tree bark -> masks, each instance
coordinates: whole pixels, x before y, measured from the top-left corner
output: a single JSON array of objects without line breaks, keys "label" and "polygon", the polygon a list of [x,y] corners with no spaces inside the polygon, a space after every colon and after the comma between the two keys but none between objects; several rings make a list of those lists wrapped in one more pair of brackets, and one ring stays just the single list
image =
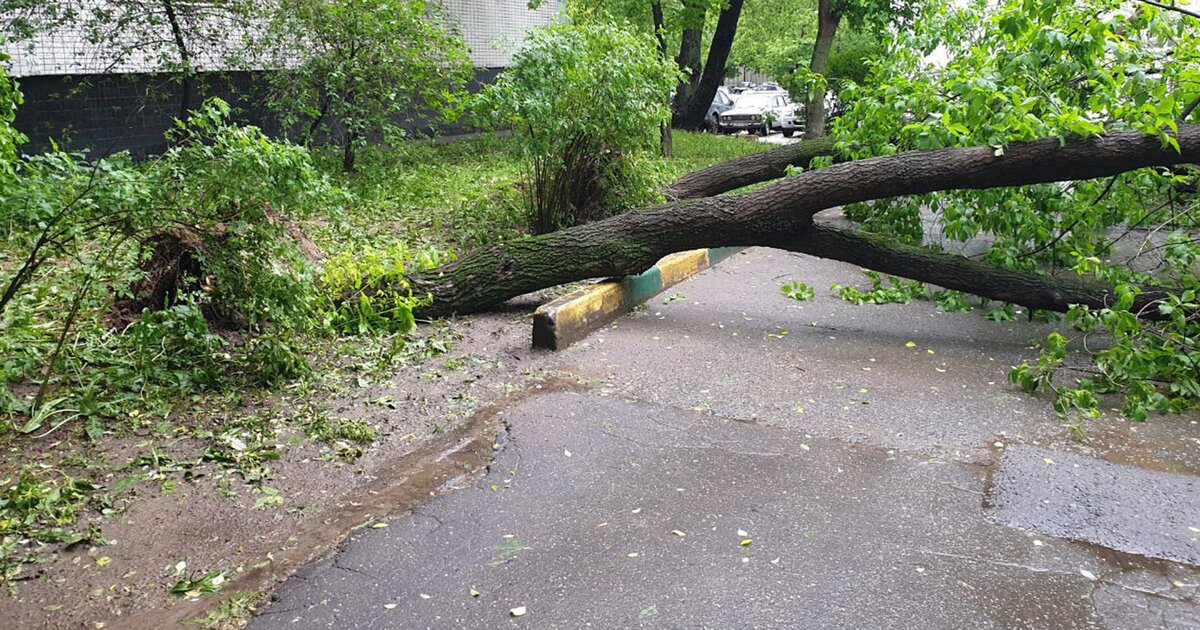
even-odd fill
[{"label": "tree bark", "polygon": [[[809,71],[823,77],[827,76],[831,48],[841,17],[832,11],[830,4],[831,0],[818,0],[818,29]],[[827,89],[819,92],[811,89],[805,109],[806,124],[805,139],[817,139],[825,136],[825,103]]]},{"label": "tree bark", "polygon": [[[899,244],[893,239],[860,231],[818,224],[778,248],[849,263],[883,273],[919,281],[1029,308],[1065,312],[1071,304],[1080,304],[1095,308],[1110,306],[1113,300],[1109,287],[1077,276],[1050,276],[1015,270],[949,253]],[[1154,305],[1167,297],[1167,291],[1156,287],[1144,287],[1143,292],[1135,298],[1134,311],[1145,311],[1142,316],[1156,320],[1160,315]]]},{"label": "tree bark", "polygon": [[685,76],[681,79],[676,88],[673,106],[673,119],[680,119],[686,111],[700,80],[702,70],[701,61],[701,52],[703,33],[706,20],[706,11],[705,0],[685,0],[681,19],[682,29],[680,51],[676,59],[676,63]]},{"label": "tree bark", "polygon": [[[419,311],[424,317],[484,310],[518,295],[581,279],[642,272],[666,254],[702,247],[761,245],[786,249],[803,244],[806,233],[813,229],[813,216],[821,210],[862,201],[956,189],[981,189],[1104,177],[1144,167],[1200,161],[1200,126],[1181,124],[1177,137],[1182,151],[1165,148],[1156,137],[1124,130],[1089,139],[1049,138],[1009,145],[1001,156],[988,146],[910,152],[834,165],[786,179],[754,191],[720,197],[672,202],[557,232],[477,249],[451,264],[413,276],[413,290],[431,295],[433,304]],[[1063,292],[1059,303],[1071,298]]]},{"label": "tree bark", "polygon": [[355,149],[354,144],[357,140],[357,134],[354,132],[348,132],[343,142],[343,154],[342,169],[344,173],[351,173],[355,171]]},{"label": "tree bark", "polygon": [[180,59],[181,67],[181,98],[179,120],[185,121],[191,108],[191,99],[193,68],[191,62],[191,58],[172,0],[163,0],[163,6]]},{"label": "tree bark", "polygon": [[699,84],[689,100],[685,105],[685,114],[676,120],[676,127],[694,130],[702,130],[706,123],[705,118],[719,86],[723,83],[726,70],[726,65],[736,33],[744,0],[730,0],[729,6],[721,11],[701,77]]},{"label": "tree bark", "polygon": [[663,192],[668,199],[677,200],[709,197],[754,184],[784,177],[789,166],[807,168],[814,157],[835,155],[835,144],[830,138],[810,141],[803,141],[756,154],[733,159],[702,170],[684,175],[667,186]]},{"label": "tree bark", "polygon": [[[669,58],[665,32],[664,18],[661,1],[655,0],[651,5],[652,19],[660,57],[664,62]],[[671,128],[669,122],[664,121],[660,126],[660,143],[662,157],[670,157],[673,153],[673,141]],[[670,98],[668,93],[668,104]]]}]

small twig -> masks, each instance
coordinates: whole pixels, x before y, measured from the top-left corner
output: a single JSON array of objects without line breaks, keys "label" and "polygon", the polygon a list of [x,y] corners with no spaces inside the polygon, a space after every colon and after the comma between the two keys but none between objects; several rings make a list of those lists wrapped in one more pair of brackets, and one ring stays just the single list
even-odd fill
[{"label": "small twig", "polygon": [[1137,0],[1143,3],[1163,9],[1176,12],[1200,20],[1200,13],[1194,12],[1184,8],[1177,6],[1160,3],[1153,0]]},{"label": "small twig", "polygon": [[1188,117],[1200,104],[1200,95],[1197,95],[1184,109],[1178,118],[1177,123],[1181,124],[1185,122]]}]

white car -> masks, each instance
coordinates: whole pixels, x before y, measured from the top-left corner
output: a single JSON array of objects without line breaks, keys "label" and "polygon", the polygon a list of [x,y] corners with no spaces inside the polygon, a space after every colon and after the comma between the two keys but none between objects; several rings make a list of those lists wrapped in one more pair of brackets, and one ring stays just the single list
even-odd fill
[{"label": "white car", "polygon": [[791,138],[797,133],[802,133],[805,128],[805,120],[803,110],[799,105],[793,104],[785,113],[781,119],[781,126],[782,132],[785,137]]},{"label": "white car", "polygon": [[732,109],[720,114],[718,124],[718,132],[738,131],[743,130],[767,135],[774,129],[782,129],[784,116],[791,114],[794,118],[795,107],[784,92],[747,92],[737,98]]}]

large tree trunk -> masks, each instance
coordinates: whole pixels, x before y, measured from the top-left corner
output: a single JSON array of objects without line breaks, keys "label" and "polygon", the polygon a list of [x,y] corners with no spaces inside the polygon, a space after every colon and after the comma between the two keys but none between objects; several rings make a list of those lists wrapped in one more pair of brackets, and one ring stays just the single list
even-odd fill
[{"label": "large tree trunk", "polygon": [[[810,66],[810,71],[823,77],[827,76],[831,48],[841,17],[834,13],[830,6],[830,0],[818,0],[818,30]],[[827,89],[823,90],[810,90],[805,112],[806,122],[805,139],[817,139],[825,136],[825,100]]]},{"label": "large tree trunk", "polygon": [[[652,20],[659,51],[660,58],[665,61],[668,59],[668,50],[665,35],[664,17],[661,2],[657,0],[651,3]],[[673,155],[673,141],[671,128],[669,122],[663,122],[660,126],[660,143],[661,153],[665,158]],[[669,94],[667,97],[669,103]]]},{"label": "large tree trunk", "polygon": [[675,61],[684,75],[677,86],[673,106],[673,119],[680,119],[686,111],[699,84],[702,70],[701,56],[703,33],[706,20],[706,0],[685,0],[681,20],[682,29],[680,51]]},{"label": "large tree trunk", "polygon": [[[762,245],[787,249],[799,247],[813,227],[812,216],[824,209],[876,199],[954,189],[980,189],[1103,177],[1144,167],[1200,161],[1200,126],[1180,125],[1178,137],[1181,152],[1163,147],[1158,138],[1137,132],[1121,131],[1090,139],[1048,139],[1012,144],[999,157],[991,146],[911,152],[834,165],[786,179],[751,192],[713,198],[673,202],[549,234],[481,248],[448,265],[414,276],[413,289],[433,296],[432,306],[420,310],[423,317],[483,310],[519,295],[576,280],[641,272],[666,254],[701,247]],[[1060,292],[1061,299],[1051,300],[1038,308],[1065,307],[1073,298],[1071,292]],[[966,289],[979,294],[980,286]]]},{"label": "large tree trunk", "polygon": [[786,175],[788,167],[807,168],[814,157],[835,155],[835,144],[830,138],[811,141],[803,141],[756,154],[733,159],[702,170],[684,175],[667,186],[663,191],[668,199],[677,200],[709,197],[754,184],[781,178]]},{"label": "large tree trunk", "polygon": [[707,113],[719,87],[724,81],[726,65],[738,26],[743,0],[730,0],[729,6],[720,13],[700,82],[692,96],[686,104],[684,114],[676,120],[676,126],[684,129],[701,130],[705,127]]}]

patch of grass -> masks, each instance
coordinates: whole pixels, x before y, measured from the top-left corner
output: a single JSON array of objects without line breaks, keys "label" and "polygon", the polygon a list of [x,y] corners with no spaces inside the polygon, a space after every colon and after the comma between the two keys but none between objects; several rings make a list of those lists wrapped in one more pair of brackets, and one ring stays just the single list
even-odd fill
[{"label": "patch of grass", "polygon": [[334,437],[337,438],[361,444],[369,444],[375,441],[376,437],[376,431],[374,427],[362,420],[358,419],[349,419],[341,421],[337,424],[334,430]]},{"label": "patch of grass", "polygon": [[[351,193],[354,199],[337,226],[332,223],[311,226],[310,234],[326,251],[336,253],[354,246],[392,247],[398,244],[414,251],[430,248],[460,253],[471,248],[525,235],[526,209],[519,184],[525,167],[518,145],[512,138],[489,135],[442,145],[411,143],[395,148],[369,148],[361,154],[358,173],[347,175],[340,172],[340,154],[335,151],[320,152],[317,163]],[[664,184],[684,174],[727,160],[772,149],[771,145],[714,134],[674,131],[674,156],[665,159],[661,175]]]},{"label": "patch of grass", "polygon": [[517,148],[509,138],[486,136],[442,145],[410,143],[394,148],[374,148],[363,151],[356,174],[342,174],[336,152],[321,152],[318,163],[353,195],[353,200],[338,224],[315,225],[310,235],[328,252],[339,252],[353,246],[371,246],[383,248],[399,243],[415,251],[429,246],[444,250],[459,251],[523,235],[525,222],[525,210],[517,184],[523,165]]},{"label": "patch of grass", "polygon": [[670,181],[688,173],[712,166],[721,162],[770,150],[777,147],[766,143],[755,142],[718,134],[689,132],[675,130],[673,134],[673,144],[674,154],[666,160],[668,174]]}]

